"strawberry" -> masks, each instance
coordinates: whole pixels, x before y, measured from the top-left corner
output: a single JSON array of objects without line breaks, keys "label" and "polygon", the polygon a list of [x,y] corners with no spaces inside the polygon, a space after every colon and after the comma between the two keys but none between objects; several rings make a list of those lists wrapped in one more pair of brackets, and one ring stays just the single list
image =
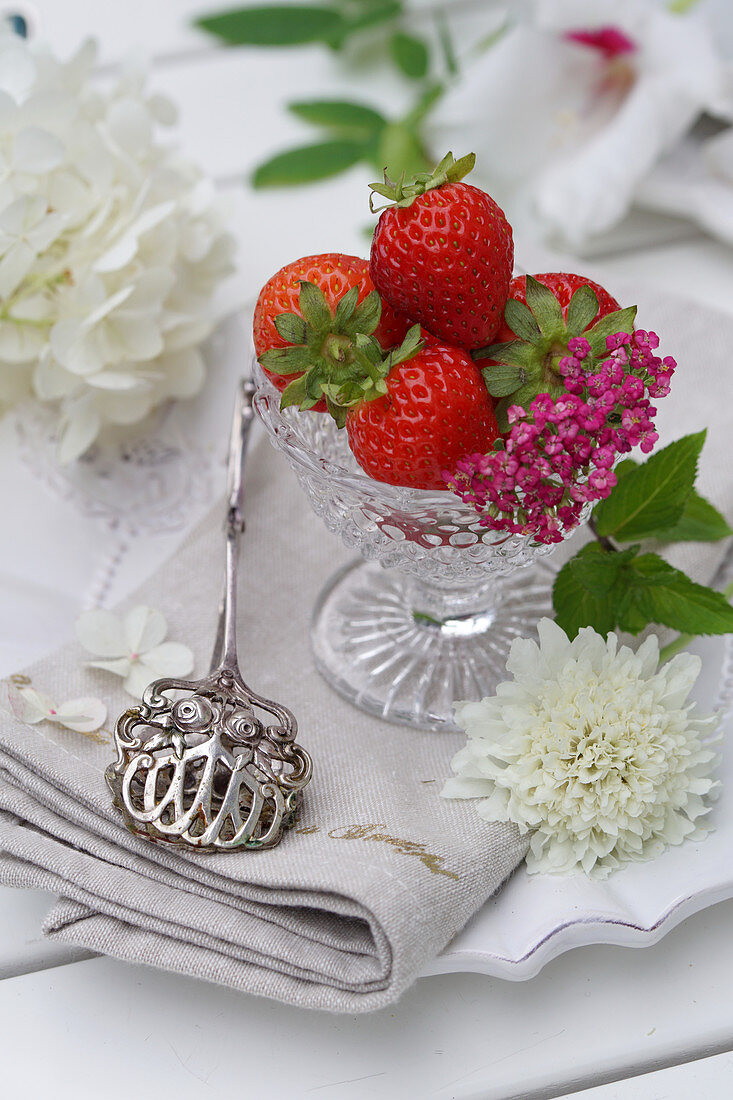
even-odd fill
[{"label": "strawberry", "polygon": [[433,340],[404,361],[394,361],[385,379],[387,392],[359,401],[347,410],[346,423],[350,447],[360,466],[370,477],[386,483],[424,489],[446,489],[443,471],[454,472],[459,460],[471,453],[488,451],[499,434],[491,400],[474,363],[465,351]]},{"label": "strawberry", "polygon": [[512,231],[501,209],[485,191],[460,181],[474,167],[474,153],[455,161],[450,152],[433,171],[396,184],[385,176],[384,184],[371,184],[372,190],[392,203],[381,214],[373,238],[370,260],[371,279],[386,303],[419,322],[435,336],[449,344],[467,349],[480,348],[494,339],[500,327],[514,261]]},{"label": "strawberry", "polygon": [[[357,304],[361,304],[374,290],[366,260],[358,257],[334,253],[305,257],[287,265],[270,278],[261,291],[254,311],[253,334],[256,354],[275,386],[282,391],[320,356],[327,337],[343,337],[347,335],[334,320],[339,301],[354,287],[358,288]],[[412,322],[384,306],[374,335],[384,349],[400,344]],[[300,305],[301,285],[304,281],[319,289],[326,308],[311,316],[307,333],[302,323],[304,317]],[[278,369],[287,361],[293,366],[293,359],[282,352],[292,345],[308,343],[312,355],[300,357],[301,368],[285,371]],[[340,349],[339,354],[343,355],[345,345],[342,341],[331,341],[330,347]],[[326,401],[321,399],[313,408],[317,411],[326,411]],[[278,326],[278,315],[288,315],[292,320]]]},{"label": "strawberry", "polygon": [[594,355],[601,355],[606,348],[606,337],[615,333],[632,331],[637,307],[621,309],[618,302],[600,285],[582,276],[566,273],[553,272],[519,277],[512,280],[497,343],[473,352],[473,359],[482,363],[484,379],[491,395],[498,399],[496,415],[502,433],[508,430],[507,410],[513,403],[526,408],[540,391],[556,396],[564,391],[564,380],[558,364],[568,353],[568,341],[582,334],[589,342]]}]

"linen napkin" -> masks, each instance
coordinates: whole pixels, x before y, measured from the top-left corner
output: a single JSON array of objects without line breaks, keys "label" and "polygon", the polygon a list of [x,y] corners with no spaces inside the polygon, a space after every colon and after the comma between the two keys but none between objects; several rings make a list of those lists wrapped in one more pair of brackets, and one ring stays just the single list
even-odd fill
[{"label": "linen napkin", "polygon": [[[299,718],[301,742],[314,756],[315,772],[298,826],[272,851],[202,855],[162,849],[127,832],[113,808],[102,775],[113,749],[52,725],[29,727],[3,715],[0,723],[0,882],[49,889],[61,897],[47,917],[44,931],[53,938],[116,957],[157,966],[303,1006],[350,1013],[378,1008],[395,1000],[523,858],[527,846],[512,827],[486,824],[467,803],[440,800],[439,791],[463,735],[422,732],[387,725],[356,710],[333,693],[314,670],[308,644],[308,622],[317,591],[347,555],[312,513],[283,457],[258,439],[248,459],[247,523],[241,566],[239,628],[243,674],[259,692],[286,703]],[[699,487],[730,515],[733,511],[733,469],[727,458],[730,419],[725,403],[733,319],[667,296],[646,294],[640,302],[639,324],[660,332],[664,353],[675,354],[680,364],[672,396],[659,404],[664,441],[709,426]],[[130,600],[160,608],[169,620],[172,638],[186,641],[196,649],[199,673],[205,669],[214,631],[220,583],[222,508],[216,507],[172,560]],[[112,718],[130,704],[103,673],[81,669],[82,650],[73,644],[27,671],[34,686],[62,698],[95,693],[107,700]],[[669,558],[700,580],[712,580],[726,552],[724,544],[693,544],[670,551]]]}]

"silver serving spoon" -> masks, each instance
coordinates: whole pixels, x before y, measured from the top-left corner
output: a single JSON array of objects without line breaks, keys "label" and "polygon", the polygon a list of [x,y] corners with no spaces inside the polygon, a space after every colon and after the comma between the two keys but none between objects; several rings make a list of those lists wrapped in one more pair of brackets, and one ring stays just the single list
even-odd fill
[{"label": "silver serving spoon", "polygon": [[[255,694],[242,679],[238,664],[236,638],[236,585],[239,544],[244,525],[242,509],[244,460],[252,420],[254,384],[247,380],[240,385],[229,452],[225,583],[210,673],[202,680],[160,679],[150,684],[143,694],[142,703],[125,711],[114,728],[117,760],[106,769],[106,781],[130,831],[155,841],[206,851],[271,848],[279,843],[284,830],[295,823],[301,791],[311,779],[312,763],[309,754],[295,743],[298,722],[287,708]],[[274,717],[274,724],[265,725],[256,712]]]}]

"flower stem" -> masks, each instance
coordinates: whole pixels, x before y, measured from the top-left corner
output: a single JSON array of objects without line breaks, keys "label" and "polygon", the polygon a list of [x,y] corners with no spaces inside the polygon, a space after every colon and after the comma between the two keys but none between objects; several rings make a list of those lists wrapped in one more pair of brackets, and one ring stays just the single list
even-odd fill
[{"label": "flower stem", "polygon": [[617,548],[610,539],[598,533],[593,515],[592,515],[588,522],[588,526],[593,535],[602,547],[609,552],[617,552]]},{"label": "flower stem", "polygon": [[[660,665],[687,647],[697,636],[690,634],[680,634],[678,637],[669,643],[660,650],[659,660]],[[733,581],[723,589],[723,594],[729,601],[733,596]]]}]

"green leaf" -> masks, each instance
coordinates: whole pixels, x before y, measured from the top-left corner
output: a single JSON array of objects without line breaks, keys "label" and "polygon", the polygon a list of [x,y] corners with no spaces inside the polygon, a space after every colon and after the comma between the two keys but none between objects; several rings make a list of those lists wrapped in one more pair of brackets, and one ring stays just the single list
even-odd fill
[{"label": "green leaf", "polygon": [[327,41],[341,29],[343,21],[336,7],[301,5],[275,5],[273,6],[250,7],[229,11],[196,20],[196,25],[232,45],[247,45],[276,47],[297,45],[318,41]]},{"label": "green leaf", "polygon": [[617,627],[633,635],[640,633],[649,623],[649,617],[641,610],[636,599],[636,589],[628,583],[623,590],[617,593],[618,597],[616,608]]},{"label": "green leaf", "polygon": [[283,409],[295,405],[299,406],[308,398],[307,387],[307,376],[303,375],[290,382],[281,395],[280,408]]},{"label": "green leaf", "polygon": [[[385,170],[392,179],[399,179],[403,174],[408,177],[426,169],[428,164],[424,149],[419,138],[417,127],[404,122],[389,122],[383,129],[373,157],[374,166],[380,171]],[[382,194],[382,183],[373,188]]]},{"label": "green leaf", "polygon": [[274,317],[274,324],[277,331],[280,336],[291,344],[298,345],[306,343],[307,329],[305,321],[299,315],[292,313],[284,313]]},{"label": "green leaf", "polygon": [[446,70],[449,76],[453,77],[458,74],[459,68],[455,49],[445,12],[440,8],[436,10],[434,18],[436,28]]},{"label": "green leaf", "polygon": [[391,36],[389,47],[391,55],[395,63],[405,76],[412,79],[422,79],[426,76],[429,65],[429,52],[427,46],[420,38],[399,31]]},{"label": "green leaf", "polygon": [[350,320],[346,330],[348,335],[354,336],[358,333],[369,335],[375,330],[380,320],[382,309],[381,299],[377,291],[371,291],[356,308]]},{"label": "green leaf", "polygon": [[609,496],[598,504],[593,513],[594,523],[599,534],[623,542],[655,537],[678,522],[683,514],[686,501],[693,487],[697,469],[697,461],[707,433],[704,431],[686,436],[657,452],[642,465],[628,471]]},{"label": "green leaf", "polygon": [[632,333],[637,310],[637,306],[631,306],[604,316],[590,329],[584,332],[585,337],[589,342],[593,356],[603,356],[607,350],[606,341],[607,336],[620,332]]},{"label": "green leaf", "polygon": [[672,527],[659,534],[660,540],[664,542],[705,541],[717,541],[730,535],[733,531],[723,515],[708,501],[693,489],[688,497],[680,520]]},{"label": "green leaf", "polygon": [[483,369],[482,373],[489,394],[493,397],[501,398],[509,396],[521,387],[526,380],[525,372],[521,368],[503,363],[497,363]]},{"label": "green leaf", "polygon": [[565,325],[560,304],[554,293],[531,275],[526,275],[526,304],[531,311],[542,334],[549,339],[555,338],[564,332]]},{"label": "green leaf", "polygon": [[471,352],[473,360],[488,358],[500,363],[526,368],[533,366],[536,356],[532,346],[521,340],[514,340],[496,344]]},{"label": "green leaf", "polygon": [[332,177],[346,170],[366,157],[367,149],[362,143],[343,140],[333,140],[292,149],[277,155],[257,167],[251,178],[252,185],[257,189],[269,187],[301,185]]},{"label": "green leaf", "polygon": [[372,108],[362,104],[338,100],[311,100],[293,102],[287,105],[289,111],[306,122],[333,130],[356,140],[365,140],[379,134],[387,122],[384,116]]},{"label": "green leaf", "polygon": [[722,593],[695,583],[681,571],[675,569],[656,554],[646,554],[635,560],[629,570],[635,590],[635,602],[640,612],[652,621],[682,632],[697,635],[733,633],[733,607]]},{"label": "green leaf", "polygon": [[387,361],[390,368],[411,358],[421,349],[424,343],[421,335],[420,324],[415,324],[408,331],[405,336],[401,345],[390,353]]},{"label": "green leaf", "polygon": [[283,375],[296,374],[309,370],[313,364],[313,354],[309,348],[305,347],[270,348],[259,356],[259,362],[273,373]]},{"label": "green leaf", "polygon": [[321,289],[314,284],[306,280],[300,280],[299,305],[302,315],[313,335],[327,334],[331,329],[333,324],[333,316]]},{"label": "green leaf", "polygon": [[568,305],[566,321],[566,328],[569,336],[575,337],[580,335],[590,324],[598,312],[599,304],[597,295],[587,283],[577,289],[573,294]]},{"label": "green leaf", "polygon": [[353,315],[358,301],[359,290],[359,286],[352,286],[341,298],[338,302],[334,316],[334,330],[340,332],[344,331],[344,327]]},{"label": "green leaf", "polygon": [[596,541],[584,547],[572,560],[574,576],[593,595],[599,596],[608,594],[619,579],[620,574],[627,564],[637,555],[639,548],[638,544],[621,552],[609,551],[602,548]]},{"label": "green leaf", "polygon": [[504,317],[507,324],[518,338],[531,342],[536,342],[541,333],[538,323],[528,306],[515,299],[509,299],[505,304]]},{"label": "green leaf", "polygon": [[[598,567],[602,555],[611,560],[617,555],[605,551],[596,543],[585,547],[561,569],[555,580],[553,588],[553,603],[556,621],[571,638],[575,637],[579,629],[591,625],[603,636],[613,629],[616,623],[616,602],[614,598],[613,579],[606,591],[591,591],[584,582],[587,566]],[[613,560],[603,566],[609,569],[614,569]]]},{"label": "green leaf", "polygon": [[362,5],[361,11],[356,15],[343,14],[342,24],[337,33],[329,40],[329,44],[336,49],[340,49],[348,38],[362,31],[381,24],[392,21],[402,13],[402,4],[397,0],[374,0],[370,3]]}]

